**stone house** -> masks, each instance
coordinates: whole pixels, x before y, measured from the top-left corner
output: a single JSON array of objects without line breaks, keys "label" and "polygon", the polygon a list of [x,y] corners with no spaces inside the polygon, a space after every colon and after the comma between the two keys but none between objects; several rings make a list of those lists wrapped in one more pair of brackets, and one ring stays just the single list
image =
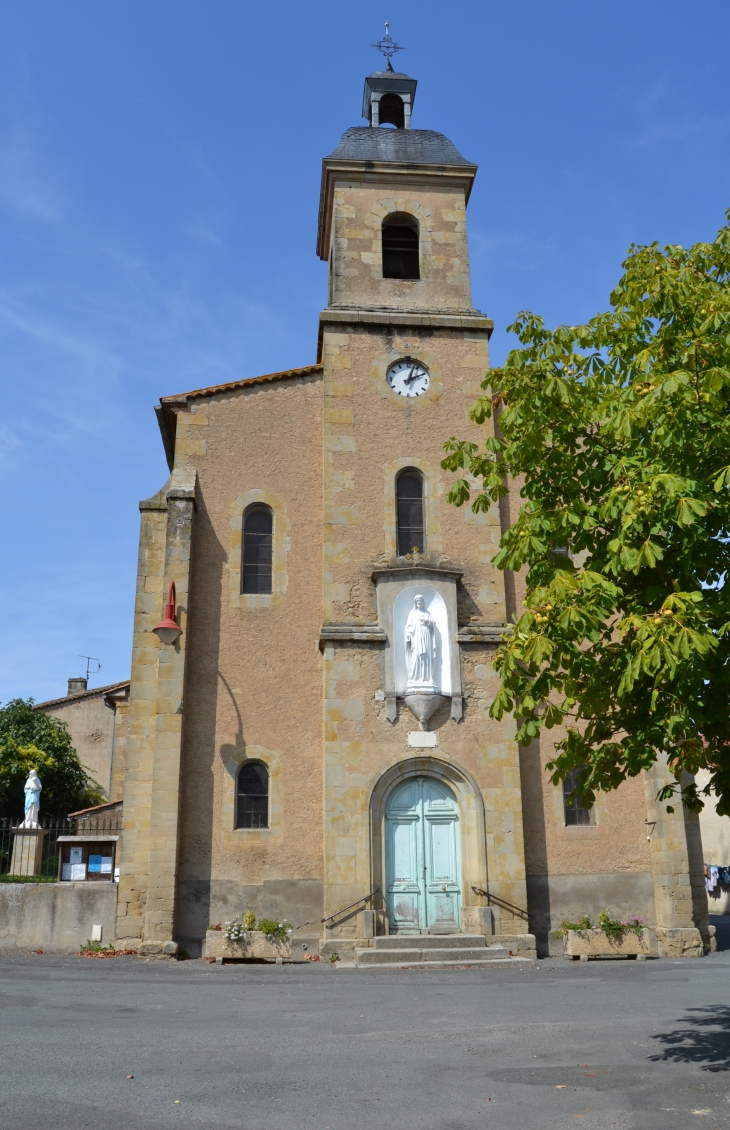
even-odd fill
[{"label": "stone house", "polygon": [[36,704],[35,709],[66,723],[79,758],[91,777],[111,801],[122,796],[126,747],[130,680],[89,689],[85,678],[68,679],[68,693],[64,697]]},{"label": "stone house", "polygon": [[[141,508],[141,521],[119,888],[118,944],[154,953],[175,940],[197,955],[209,925],[249,910],[293,923],[296,937],[325,938],[343,950],[368,933],[491,932],[503,937],[534,935],[543,954],[559,921],[608,907],[657,927],[663,952],[698,952],[708,922],[697,820],[655,805],[662,768],[599,799],[594,812],[581,809],[545,776],[554,738],[519,749],[512,720],[495,723],[487,712],[498,686],[491,662],[505,626],[520,607],[520,578],[499,573],[490,562],[520,502],[517,493],[485,515],[446,504],[451,477],[440,469],[444,442],[452,435],[484,440],[467,415],[489,365],[490,320],[472,304],[466,212],[477,170],[442,133],[410,128],[416,81],[388,70],[366,78],[363,111],[369,125],[348,129],[323,165],[316,251],[328,270],[328,302],[319,319],[316,362],[299,368],[162,397],[157,412],[171,477]],[[181,630],[174,642],[161,642],[155,630],[169,603]]]}]

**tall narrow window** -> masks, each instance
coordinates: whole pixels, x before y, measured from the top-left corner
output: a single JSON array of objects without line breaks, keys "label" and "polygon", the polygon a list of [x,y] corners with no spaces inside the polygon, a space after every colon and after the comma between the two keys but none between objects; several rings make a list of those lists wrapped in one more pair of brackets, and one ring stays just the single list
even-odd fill
[{"label": "tall narrow window", "polygon": [[423,511],[423,478],[419,471],[412,468],[407,468],[399,473],[396,483],[397,523],[397,550],[399,556],[404,556],[416,549],[422,554],[425,550]]},{"label": "tall narrow window", "polygon": [[236,828],[267,828],[269,823],[268,815],[269,803],[269,772],[262,762],[251,762],[244,765],[238,770],[236,808]]},{"label": "tall narrow window", "polygon": [[273,514],[269,507],[256,504],[245,510],[243,525],[243,545],[242,592],[252,594],[264,594],[272,592],[272,555],[273,533]]},{"label": "tall narrow window", "polygon": [[567,775],[563,784],[564,807],[565,821],[566,826],[590,825],[594,823],[594,812],[592,808],[585,808],[582,804],[579,795],[574,791],[580,787],[581,769],[571,769]]},{"label": "tall narrow window", "polygon": [[419,236],[418,223],[411,214],[396,212],[385,217],[382,226],[382,248],[383,278],[407,280],[416,280],[420,279],[419,258]]}]

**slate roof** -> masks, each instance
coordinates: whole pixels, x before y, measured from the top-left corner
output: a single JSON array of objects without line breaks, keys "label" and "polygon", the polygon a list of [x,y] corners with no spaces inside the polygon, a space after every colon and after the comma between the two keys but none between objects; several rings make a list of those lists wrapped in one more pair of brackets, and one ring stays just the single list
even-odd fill
[{"label": "slate roof", "polygon": [[346,130],[336,148],[325,160],[386,161],[405,163],[419,163],[443,165],[472,166],[458,151],[451,141],[444,134],[429,130],[375,128],[367,127],[352,127]]}]

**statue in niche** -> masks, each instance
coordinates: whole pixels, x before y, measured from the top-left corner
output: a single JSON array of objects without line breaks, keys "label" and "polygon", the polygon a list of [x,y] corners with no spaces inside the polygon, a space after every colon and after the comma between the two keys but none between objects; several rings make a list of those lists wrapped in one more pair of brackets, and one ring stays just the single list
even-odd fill
[{"label": "statue in niche", "polygon": [[24,822],[18,826],[22,828],[30,828],[35,829],[39,828],[39,804],[42,785],[36,770],[32,769],[24,785],[25,804],[24,805]]},{"label": "statue in niche", "polygon": [[419,594],[414,597],[414,605],[408,616],[404,632],[408,678],[408,690],[415,689],[431,692],[438,690],[434,681],[434,672],[436,653],[436,623],[426,608],[423,596]]}]

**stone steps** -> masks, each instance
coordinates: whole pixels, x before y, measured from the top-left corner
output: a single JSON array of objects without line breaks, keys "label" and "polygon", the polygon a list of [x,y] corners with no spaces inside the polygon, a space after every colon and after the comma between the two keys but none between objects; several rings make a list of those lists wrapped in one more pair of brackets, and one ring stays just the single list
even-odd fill
[{"label": "stone steps", "polygon": [[356,948],[354,954],[356,967],[400,968],[417,965],[440,967],[487,965],[495,961],[517,961],[525,959],[512,957],[509,949],[501,944],[488,945],[484,935],[447,934],[443,935],[413,935],[382,936],[374,938],[370,947]]},{"label": "stone steps", "polygon": [[460,965],[465,964],[487,964],[492,961],[502,959],[510,959],[509,951],[504,946],[482,947],[473,948],[467,947],[435,948],[379,949],[368,948],[355,950],[356,962],[359,966],[398,966],[418,964]]},{"label": "stone steps", "polygon": [[402,934],[374,937],[370,947],[376,950],[431,949],[442,949],[485,948],[487,943],[484,935],[478,934],[465,934],[454,933],[450,934]]}]

